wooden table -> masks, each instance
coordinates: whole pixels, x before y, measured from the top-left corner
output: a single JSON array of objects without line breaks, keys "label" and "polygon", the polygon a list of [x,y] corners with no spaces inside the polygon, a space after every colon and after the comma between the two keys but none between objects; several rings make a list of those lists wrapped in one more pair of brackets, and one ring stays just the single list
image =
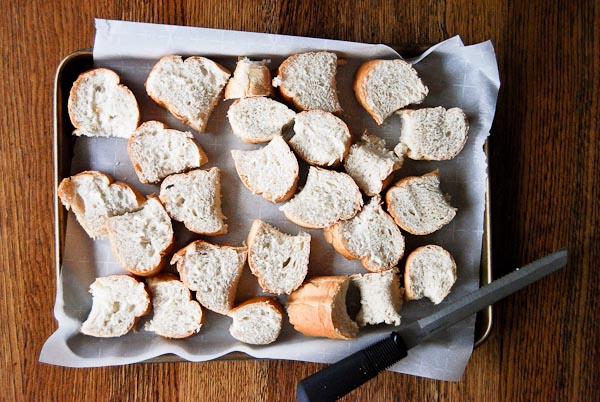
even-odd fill
[{"label": "wooden table", "polygon": [[600,298],[600,249],[599,156],[600,6],[594,1],[570,1],[560,5],[550,1],[511,2],[498,0],[479,2],[459,0],[435,2],[359,1],[314,2],[257,0],[240,7],[237,2],[220,0],[143,2],[7,1],[0,2],[1,80],[0,235],[1,333],[1,400],[95,401],[99,400],[292,401],[296,382],[324,366],[286,361],[253,361],[147,364],[95,369],[69,369],[37,363],[42,344],[57,326],[52,314],[55,294],[52,195],[52,88],[55,68],[62,57],[75,50],[93,46],[94,17],[321,37],[375,43],[435,43],[459,33],[467,44],[491,39],[496,49],[502,83],[490,144],[491,183],[492,189],[493,262],[497,276],[564,245],[570,249],[570,262],[565,270],[496,305],[492,336],[475,351],[460,383],[448,383],[386,372],[351,395],[345,400],[418,401],[567,401],[600,400],[600,334],[596,311]]}]

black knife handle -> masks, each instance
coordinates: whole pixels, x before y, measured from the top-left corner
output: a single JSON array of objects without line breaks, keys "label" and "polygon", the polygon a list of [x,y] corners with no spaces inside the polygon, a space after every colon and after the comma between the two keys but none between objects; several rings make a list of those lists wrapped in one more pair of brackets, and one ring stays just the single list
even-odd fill
[{"label": "black knife handle", "polygon": [[355,353],[304,379],[298,383],[296,396],[299,402],[318,402],[335,401],[371,379],[379,373],[398,361],[407,356],[407,349],[399,334],[392,332],[389,337]]}]

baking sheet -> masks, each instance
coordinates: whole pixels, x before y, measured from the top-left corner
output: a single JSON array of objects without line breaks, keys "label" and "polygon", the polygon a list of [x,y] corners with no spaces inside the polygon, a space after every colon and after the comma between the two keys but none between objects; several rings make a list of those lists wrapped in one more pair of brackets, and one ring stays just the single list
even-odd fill
[{"label": "baking sheet", "polygon": [[[196,337],[183,341],[165,340],[143,330],[117,339],[95,339],[78,334],[77,329],[89,311],[92,302],[87,290],[94,277],[123,271],[113,259],[108,240],[92,242],[69,214],[63,261],[55,310],[59,326],[42,350],[40,361],[69,366],[96,366],[133,363],[167,353],[174,353],[187,360],[198,361],[212,359],[233,351],[242,351],[255,357],[332,362],[376,340],[393,328],[382,326],[365,329],[357,340],[349,342],[303,337],[286,324],[278,343],[264,347],[243,346],[228,335],[229,318],[208,312],[205,327]],[[432,242],[444,246],[454,254],[459,267],[459,279],[446,303],[471,291],[478,287],[485,198],[486,162],[482,147],[492,122],[499,83],[495,58],[491,42],[466,47],[457,36],[435,46],[416,60],[415,66],[431,91],[424,105],[461,106],[469,115],[471,130],[467,146],[456,159],[445,162],[406,162],[396,177],[424,173],[439,167],[443,190],[449,194],[460,212],[452,223],[434,235],[422,237],[407,236],[407,253],[418,246]],[[142,120],[158,119],[175,128],[188,130],[150,100],[145,93],[143,83],[149,70],[159,57],[166,54],[199,54],[212,57],[233,71],[236,56],[271,57],[275,68],[286,55],[300,51],[319,49],[333,50],[348,58],[349,62],[338,69],[338,87],[346,121],[356,137],[366,128],[385,139],[391,149],[397,142],[397,120],[393,118],[379,128],[356,102],[351,90],[352,76],[362,59],[378,57],[395,58],[396,54],[389,47],[334,41],[227,31],[98,20],[94,55],[96,65],[114,68],[135,94],[142,109]],[[229,153],[229,149],[256,149],[261,146],[246,144],[231,134],[225,115],[229,102],[221,102],[212,116],[205,134],[195,134],[212,161],[203,167],[219,166],[223,171],[223,209],[228,218],[229,234],[207,240],[219,243],[243,243],[253,218],[263,219],[292,234],[304,230],[286,220],[276,206],[249,192],[239,182]],[[473,343],[473,318],[452,328],[426,344],[411,351],[408,358],[392,367],[393,371],[449,380],[459,379],[469,358]],[[156,187],[140,185],[127,157],[125,140],[77,138],[75,145],[72,173],[92,168],[105,171],[147,193],[156,191]],[[322,231],[308,230],[313,236],[309,275],[365,272],[358,261],[347,261],[324,242]],[[402,312],[404,322],[409,322],[437,309],[427,301],[407,302]],[[238,301],[261,292],[254,277],[246,269],[238,293]],[[178,247],[195,238],[175,223]]]}]

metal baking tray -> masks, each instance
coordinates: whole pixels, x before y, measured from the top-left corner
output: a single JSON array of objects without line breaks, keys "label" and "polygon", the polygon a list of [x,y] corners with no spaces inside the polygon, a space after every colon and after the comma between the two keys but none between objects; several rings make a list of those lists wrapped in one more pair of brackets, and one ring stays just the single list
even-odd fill
[{"label": "metal baking tray", "polygon": [[[91,49],[82,49],[74,52],[63,58],[58,66],[55,76],[53,105],[54,121],[54,137],[53,141],[54,163],[54,195],[55,229],[55,256],[56,282],[58,286],[66,231],[67,212],[60,202],[56,190],[62,179],[70,176],[71,163],[75,138],[72,134],[74,129],[69,118],[67,106],[69,93],[73,83],[82,72],[93,68],[93,58]],[[480,286],[491,283],[492,277],[491,238],[490,199],[489,178],[486,183],[486,206],[484,214],[484,228],[481,261],[480,278]],[[492,305],[477,314],[475,328],[474,347],[480,346],[488,337],[492,329]],[[394,49],[404,56],[408,57],[417,55],[430,46],[410,44],[393,46]],[[221,360],[250,358],[245,353],[235,352],[220,358]],[[176,356],[161,356],[150,361],[171,361],[182,360]],[[488,156],[488,143],[486,142],[484,150]]]}]

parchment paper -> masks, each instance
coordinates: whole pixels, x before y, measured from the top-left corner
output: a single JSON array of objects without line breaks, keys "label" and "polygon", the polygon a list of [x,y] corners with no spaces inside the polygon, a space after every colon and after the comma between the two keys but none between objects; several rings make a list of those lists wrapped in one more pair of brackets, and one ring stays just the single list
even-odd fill
[{"label": "parchment paper", "polygon": [[[286,319],[281,336],[274,344],[259,347],[242,344],[229,335],[230,318],[206,310],[205,324],[199,334],[187,340],[166,340],[143,330],[143,319],[138,331],[113,339],[101,339],[80,335],[78,328],[88,315],[92,301],[87,289],[97,276],[127,272],[115,262],[108,240],[90,240],[71,213],[68,218],[64,256],[54,312],[59,328],[48,340],[41,351],[40,361],[63,366],[84,367],[130,364],[165,354],[174,354],[190,361],[204,361],[217,358],[233,351],[241,351],[257,358],[284,359],[319,362],[334,362],[388,334],[395,327],[383,325],[363,328],[355,341],[344,341],[306,337],[294,331]],[[475,290],[479,283],[487,163],[482,148],[493,120],[499,84],[499,79],[493,46],[490,41],[465,47],[459,37],[453,37],[433,47],[412,62],[430,92],[422,106],[462,107],[468,115],[470,127],[468,143],[457,158],[442,162],[406,161],[395,178],[423,174],[439,168],[442,189],[451,196],[451,203],[458,208],[458,215],[449,225],[429,236],[406,235],[406,255],[418,246],[432,243],[441,245],[454,255],[458,268],[458,280],[443,305]],[[362,60],[374,58],[398,58],[390,47],[311,38],[102,20],[96,20],[94,65],[113,68],[134,93],[140,105],[142,121],[157,119],[174,128],[191,131],[150,100],[143,87],[148,72],[160,57],[168,54],[199,55],[211,57],[233,71],[237,56],[244,55],[254,59],[271,58],[274,70],[287,55],[308,50],[324,49],[336,52],[349,63],[338,67],[338,88],[345,119],[356,139],[365,129],[384,138],[390,150],[397,144],[399,119],[393,115],[383,126],[377,126],[372,119],[357,103],[351,89],[353,75]],[[291,234],[306,231],[312,235],[309,276],[366,272],[358,261],[346,260],[324,241],[322,230],[307,230],[287,221],[278,206],[250,193],[241,183],[235,172],[230,149],[258,149],[261,145],[245,144],[231,133],[225,113],[232,101],[222,101],[212,114],[205,134],[193,133],[208,155],[210,162],[202,168],[217,166],[222,170],[222,204],[230,228],[227,235],[204,239],[212,242],[243,244],[253,219],[262,219]],[[474,316],[412,350],[407,358],[392,367],[392,371],[445,380],[459,380],[472,352],[474,333]],[[158,187],[139,184],[126,151],[127,141],[122,139],[77,138],[71,174],[88,169],[101,170],[129,183],[146,194],[158,191]],[[405,303],[401,312],[404,324],[435,311],[440,307],[425,300]],[[242,301],[261,292],[255,277],[245,268],[236,299]],[[187,232],[181,224],[174,223],[177,244],[175,250],[200,237]],[[301,173],[300,187],[305,183],[306,171],[305,167]]]}]

